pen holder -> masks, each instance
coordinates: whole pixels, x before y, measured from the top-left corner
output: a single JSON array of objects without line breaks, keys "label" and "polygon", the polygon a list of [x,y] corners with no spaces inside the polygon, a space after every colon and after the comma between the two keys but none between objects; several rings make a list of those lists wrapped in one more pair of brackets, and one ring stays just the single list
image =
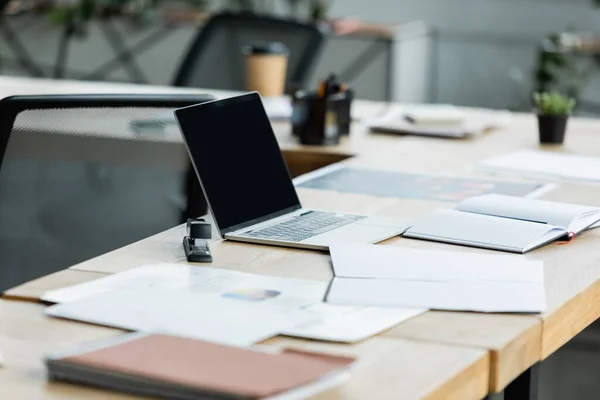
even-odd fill
[{"label": "pen holder", "polygon": [[335,95],[338,98],[334,98],[333,107],[335,107],[337,114],[337,119],[339,131],[342,136],[350,134],[351,116],[351,108],[354,96],[354,92],[351,90],[347,90],[343,92]]},{"label": "pen holder", "polygon": [[349,133],[350,125],[350,110],[352,99],[352,93],[347,91],[331,95],[327,99],[319,98],[316,92],[308,91],[299,91],[294,94],[292,122],[293,135],[298,136],[302,144],[311,145],[334,145],[339,143],[340,136]]}]

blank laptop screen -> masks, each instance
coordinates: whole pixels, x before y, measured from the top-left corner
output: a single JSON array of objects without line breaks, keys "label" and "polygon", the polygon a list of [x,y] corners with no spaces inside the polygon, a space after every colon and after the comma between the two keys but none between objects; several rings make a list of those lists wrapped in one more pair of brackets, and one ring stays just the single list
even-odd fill
[{"label": "blank laptop screen", "polygon": [[268,118],[258,94],[253,93],[176,110],[176,116],[193,162],[219,229],[223,231],[235,226],[288,209],[300,208],[300,203]]}]

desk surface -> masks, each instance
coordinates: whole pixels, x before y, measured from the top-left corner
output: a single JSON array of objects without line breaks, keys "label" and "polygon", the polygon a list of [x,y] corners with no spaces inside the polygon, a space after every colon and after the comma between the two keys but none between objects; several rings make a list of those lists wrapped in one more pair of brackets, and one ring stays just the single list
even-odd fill
[{"label": "desk surface", "polygon": [[[525,258],[544,261],[548,311],[541,316],[521,315],[502,315],[450,312],[429,312],[406,322],[365,343],[387,339],[439,345],[456,349],[484,351],[489,354],[489,392],[498,392],[534,363],[547,357],[600,316],[600,272],[599,231],[588,231],[566,246],[552,244],[527,254]],[[344,162],[350,165],[393,171],[432,172],[479,176],[471,170],[476,161],[495,155],[525,148],[538,148],[536,120],[533,115],[517,114],[508,128],[471,141],[462,141],[377,134],[368,134],[364,128],[355,124],[350,137],[337,147],[314,148],[296,145],[286,129],[276,126],[279,141],[292,159],[328,154],[351,157]],[[178,227],[75,266],[70,269],[29,283],[7,292],[5,297],[35,300],[45,290],[94,279],[108,273],[114,273],[147,263],[168,262],[185,262],[180,245],[184,230]],[[212,266],[282,276],[326,280],[330,278],[329,257],[326,253],[228,242],[217,240],[211,246],[215,260]],[[434,208],[452,207],[452,204],[432,201],[388,198],[300,188],[299,194],[304,206],[341,211],[418,218]],[[571,119],[565,145],[559,151],[599,156],[600,138],[595,131],[596,120]],[[593,205],[600,196],[600,186],[561,183],[558,188],[546,194],[543,198]],[[487,253],[483,250],[400,238],[394,238],[385,243],[389,245]],[[384,108],[383,104],[357,102],[356,108],[375,112]],[[82,85],[72,84],[79,92],[93,90]],[[0,80],[0,93],[7,90],[7,84]],[[471,363],[464,371],[474,371],[476,363]],[[432,393],[433,388],[424,388],[422,392]],[[109,85],[123,91],[123,87]],[[453,377],[446,385],[454,383]],[[434,367],[423,365],[425,369]]]},{"label": "desk surface", "polygon": [[[356,356],[360,359],[352,379],[347,384],[319,395],[318,399],[363,399],[367,398],[396,399],[401,392],[403,399],[472,399],[484,397],[487,391],[488,355],[485,351],[385,337],[376,337],[352,346],[346,346],[282,338],[271,339],[263,343],[279,346],[302,348]],[[46,383],[43,356],[51,352],[73,346],[84,341],[93,340],[123,333],[118,330],[50,318],[43,315],[43,305],[7,300],[0,302],[0,345],[4,353],[5,365],[0,371],[0,392],[3,398],[18,399],[105,399],[108,393],[83,387],[59,383]],[[134,396],[116,395],[109,397],[113,399],[130,399]]]}]

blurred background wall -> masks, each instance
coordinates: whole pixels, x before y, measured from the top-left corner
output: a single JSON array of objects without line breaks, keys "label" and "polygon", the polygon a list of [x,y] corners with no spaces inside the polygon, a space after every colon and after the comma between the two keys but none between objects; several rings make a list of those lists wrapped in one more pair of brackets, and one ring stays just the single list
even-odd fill
[{"label": "blurred background wall", "polygon": [[[591,5],[591,0],[381,0],[339,0],[332,2],[329,17],[356,17],[362,20],[401,26],[409,22],[418,21],[423,22],[415,32],[414,25],[404,25],[404,39],[417,35],[421,40],[406,54],[402,54],[401,59],[404,64],[404,88],[409,87],[410,94],[399,100],[452,103],[462,105],[527,110],[529,106],[529,95],[533,86],[533,73],[540,41],[549,34],[567,30],[590,31],[600,24],[600,11]],[[178,28],[148,50],[136,56],[148,82],[156,84],[169,84],[180,59],[195,31],[191,26]],[[34,58],[49,69],[55,59],[60,31],[52,22],[35,17],[12,18],[11,23]],[[73,41],[70,52],[67,78],[75,78],[89,72],[112,56],[111,48],[97,27],[92,24],[85,38]],[[356,38],[332,38],[312,78],[312,83],[340,65],[345,65],[368,46],[368,40]],[[356,76],[354,84],[360,97],[378,100],[385,99],[387,87],[381,79],[387,60],[383,52],[377,55],[367,67]],[[133,28],[123,24],[119,29],[128,47],[143,40],[154,27]],[[584,86],[582,96],[594,98],[600,94],[600,86],[594,70]],[[129,81],[126,70],[119,68],[102,79]],[[6,74],[26,74],[13,63],[8,62],[3,68]],[[275,13],[281,7],[282,1],[273,1]]]},{"label": "blurred background wall", "polygon": [[[369,1],[347,0],[333,3],[332,15],[356,15],[362,18],[382,21],[423,20],[437,35],[437,47],[432,62],[437,73],[433,78],[435,86],[430,101],[449,102],[464,105],[479,105],[490,107],[522,109],[528,105],[528,95],[532,85],[532,73],[540,40],[549,34],[566,30],[592,31],[600,25],[600,10],[593,8],[590,0],[373,0]],[[583,92],[587,96],[596,97],[600,92],[598,81],[591,76],[589,87]]]}]

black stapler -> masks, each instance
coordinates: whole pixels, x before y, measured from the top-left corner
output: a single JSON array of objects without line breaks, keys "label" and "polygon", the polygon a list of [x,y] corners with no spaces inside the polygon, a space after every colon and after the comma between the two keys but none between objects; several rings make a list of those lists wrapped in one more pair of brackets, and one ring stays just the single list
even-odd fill
[{"label": "black stapler", "polygon": [[183,239],[183,245],[188,262],[212,262],[213,260],[208,244],[207,240],[211,238],[211,225],[203,219],[200,218],[196,219],[188,219],[187,224],[187,235]]}]

